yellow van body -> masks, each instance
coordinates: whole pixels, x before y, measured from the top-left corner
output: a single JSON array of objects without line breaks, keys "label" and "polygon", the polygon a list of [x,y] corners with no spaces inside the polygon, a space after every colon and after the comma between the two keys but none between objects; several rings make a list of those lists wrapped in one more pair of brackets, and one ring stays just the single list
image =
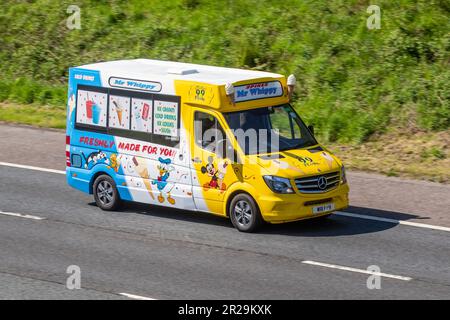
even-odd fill
[{"label": "yellow van body", "polygon": [[[111,209],[100,200],[107,195],[97,180],[105,177],[119,199],[207,212],[224,217],[229,216],[233,199],[243,194],[252,198],[262,219],[270,223],[280,223],[324,216],[347,207],[349,189],[342,162],[328,150],[317,142],[290,105],[289,87],[285,76],[271,73],[151,60],[139,59],[99,63],[70,69],[67,129],[67,180],[72,187],[95,195],[98,205],[104,209]],[[247,152],[234,133],[244,119],[246,124],[259,117],[269,117],[276,111],[285,115],[279,126],[283,131],[288,123],[293,137],[285,142],[309,139],[309,145],[262,152]],[[228,151],[232,151],[233,159],[218,151],[220,140],[212,139],[214,146],[211,150],[203,146],[205,141],[194,132],[205,123],[212,124],[211,128],[224,131]],[[143,128],[139,121],[143,118],[148,122]],[[234,127],[230,127],[231,119],[235,119]]]},{"label": "yellow van body", "polygon": [[[290,155],[284,158],[285,165],[281,166],[272,165],[274,160],[263,160],[255,155],[244,155],[233,135],[227,135],[243,164],[232,163],[233,170],[225,177],[224,181],[227,186],[226,192],[212,191],[208,188],[204,188],[204,198],[211,213],[223,216],[228,215],[230,201],[235,194],[245,192],[252,196],[255,200],[265,221],[271,223],[281,223],[330,215],[330,211],[314,214],[312,208],[325,204],[333,203],[333,211],[347,208],[349,201],[348,195],[349,191],[348,183],[342,179],[341,173],[342,164],[340,160],[320,144],[304,149],[291,150],[284,152]],[[223,113],[253,109],[268,106],[276,106],[289,103],[285,76],[280,78],[264,78],[232,84],[238,86],[277,80],[282,83],[284,94],[280,97],[250,101],[237,104],[232,102],[225,92],[224,86],[217,86],[189,81],[175,81],[176,94],[182,97],[184,110],[192,110],[183,113],[183,123],[193,124],[192,117],[194,110],[201,110],[210,113],[218,119],[225,130],[229,129],[227,122],[223,117]],[[328,192],[314,193],[302,193],[296,186],[295,179],[312,177],[335,172],[339,177],[339,185]],[[289,178],[296,192],[292,194],[276,194],[268,188],[263,178],[264,175],[274,175]],[[208,182],[208,176],[198,175],[199,182],[202,186]],[[200,100],[194,93],[202,89],[206,94]],[[191,141],[194,140],[192,127],[187,126]],[[191,153],[196,155],[195,143],[191,143]],[[199,172],[204,162],[194,164]],[[312,153],[308,150],[321,148],[323,151]],[[204,155],[200,150],[203,160],[212,154]],[[220,160],[216,158],[214,164],[217,168]],[[297,159],[312,159],[307,163]]]}]

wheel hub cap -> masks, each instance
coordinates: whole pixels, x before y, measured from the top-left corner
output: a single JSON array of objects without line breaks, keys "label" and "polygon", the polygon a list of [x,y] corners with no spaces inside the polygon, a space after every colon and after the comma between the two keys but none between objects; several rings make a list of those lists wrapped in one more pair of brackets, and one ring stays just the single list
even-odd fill
[{"label": "wheel hub cap", "polygon": [[235,218],[239,225],[246,226],[251,222],[252,212],[252,211],[251,207],[247,201],[245,201],[241,200],[236,203],[234,210]]}]

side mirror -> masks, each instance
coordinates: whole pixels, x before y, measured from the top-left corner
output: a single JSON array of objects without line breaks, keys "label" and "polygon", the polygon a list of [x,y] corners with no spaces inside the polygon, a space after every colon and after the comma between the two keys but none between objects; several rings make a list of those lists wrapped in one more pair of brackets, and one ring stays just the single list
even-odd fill
[{"label": "side mirror", "polygon": [[309,125],[308,128],[308,129],[313,136],[314,136],[314,126],[313,125]]}]

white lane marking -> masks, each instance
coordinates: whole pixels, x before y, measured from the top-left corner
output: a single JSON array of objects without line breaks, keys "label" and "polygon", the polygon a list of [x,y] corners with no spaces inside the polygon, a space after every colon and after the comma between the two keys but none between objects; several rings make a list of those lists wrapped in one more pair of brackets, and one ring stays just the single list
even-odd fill
[{"label": "white lane marking", "polygon": [[439,226],[426,224],[407,221],[399,220],[392,219],[365,215],[351,213],[343,212],[336,212],[335,214],[337,215],[349,217],[354,218],[358,218],[362,219],[379,221],[384,222],[404,225],[422,228],[424,228],[442,231],[450,232],[450,228],[448,227]]},{"label": "white lane marking", "polygon": [[24,214],[18,213],[6,212],[0,211],[0,214],[3,215],[18,217],[23,218],[37,220],[45,220],[45,218],[31,215]]},{"label": "white lane marking", "polygon": [[353,272],[380,276],[399,280],[408,281],[412,280],[412,278],[403,276],[375,272],[362,269],[360,269],[349,267],[330,264],[312,261],[306,260],[301,262],[310,265],[318,266],[336,269]]},{"label": "white lane marking", "polygon": [[127,293],[120,293],[118,294],[132,299],[139,300],[156,300],[156,299],[148,297],[141,296]]},{"label": "white lane marking", "polygon": [[63,174],[65,175],[67,173],[64,171],[59,170],[44,168],[31,166],[18,164],[4,162],[0,162],[0,165],[3,166],[13,167],[18,168],[32,170],[46,172],[52,173]]}]

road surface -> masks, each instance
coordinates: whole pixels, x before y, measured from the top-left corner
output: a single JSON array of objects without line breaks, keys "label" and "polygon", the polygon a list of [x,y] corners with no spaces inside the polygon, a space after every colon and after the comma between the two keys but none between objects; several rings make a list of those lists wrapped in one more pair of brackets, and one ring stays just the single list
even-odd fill
[{"label": "road surface", "polygon": [[[60,159],[64,163],[64,147],[59,155],[51,139],[65,138],[63,133],[0,125],[0,238],[0,299],[123,299],[143,297],[157,299],[450,299],[450,231],[448,223],[449,207],[446,203],[448,186],[396,179],[387,179],[387,185],[381,182],[384,177],[351,172],[352,179],[360,180],[369,190],[359,189],[356,206],[323,222],[310,221],[279,225],[266,225],[259,234],[243,234],[236,231],[228,220],[205,214],[137,204],[128,204],[119,212],[103,212],[96,207],[91,197],[67,187],[64,174],[14,167],[3,162],[33,165],[53,169],[61,169]],[[376,191],[368,187],[374,184],[384,186],[391,192],[399,192],[398,187],[427,190],[431,197],[443,197],[429,202],[429,208],[441,207],[440,212],[426,212],[423,204],[408,210],[389,201],[375,200],[368,196]],[[81,290],[70,290],[65,286],[68,278],[67,268],[74,265],[79,266],[81,273]],[[373,278],[367,268],[375,265],[381,269],[381,289],[368,289],[367,281]],[[44,151],[35,140],[46,138],[47,144]],[[29,154],[35,155],[34,163],[30,163]],[[396,219],[413,225],[395,223]],[[364,206],[364,197],[370,205]],[[412,196],[407,190],[405,197]]]}]

